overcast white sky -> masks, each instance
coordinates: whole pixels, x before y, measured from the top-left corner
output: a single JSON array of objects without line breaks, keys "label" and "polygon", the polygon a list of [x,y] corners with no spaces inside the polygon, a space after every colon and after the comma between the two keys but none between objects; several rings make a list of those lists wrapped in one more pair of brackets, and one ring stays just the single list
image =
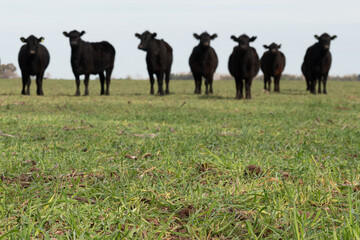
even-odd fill
[{"label": "overcast white sky", "polygon": [[50,52],[50,64],[47,70],[53,78],[73,78],[70,62],[70,48],[68,40],[61,32],[70,30],[87,31],[82,40],[89,41],[108,41],[117,49],[113,77],[140,76],[147,78],[145,59],[145,52],[136,49],[139,42],[133,33],[146,31],[157,32],[158,37],[167,41],[174,49],[173,73],[189,71],[188,59],[193,47],[199,43],[193,36],[194,32],[200,33],[206,30],[212,34],[217,32],[218,36],[211,44],[217,52],[219,59],[218,73],[228,73],[227,62],[235,42],[230,39],[231,35],[240,35],[244,33],[258,38],[252,45],[257,49],[260,58],[264,51],[263,44],[280,43],[287,59],[285,73],[300,74],[300,68],[306,49],[315,42],[314,34],[328,33],[339,37],[332,42],[333,63],[330,75],[342,75],[360,73],[360,64],[358,60],[360,53],[360,18],[359,14],[360,0],[298,0],[254,0],[250,1],[236,0],[146,0],[63,0],[59,1],[47,0],[1,0],[0,27],[0,57],[2,63],[15,63],[18,67],[17,58],[18,52],[22,44],[19,37],[33,35],[45,38],[44,44]]}]

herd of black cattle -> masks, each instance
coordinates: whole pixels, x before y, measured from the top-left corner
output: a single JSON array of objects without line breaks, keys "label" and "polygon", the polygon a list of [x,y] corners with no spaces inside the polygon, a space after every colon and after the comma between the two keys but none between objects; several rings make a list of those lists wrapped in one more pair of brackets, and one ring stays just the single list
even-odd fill
[{"label": "herd of black cattle", "polygon": [[[236,99],[243,99],[243,86],[245,82],[245,97],[250,100],[252,79],[256,76],[260,67],[264,75],[264,89],[270,91],[271,78],[274,77],[274,91],[280,92],[279,82],[285,66],[285,55],[278,49],[282,46],[274,43],[263,47],[269,50],[265,52],[260,60],[254,47],[250,47],[250,43],[256,40],[255,36],[251,38],[244,34],[238,37],[231,35],[231,39],[238,43],[233,49],[228,62],[228,68],[231,75],[235,78],[236,86]],[[84,75],[85,95],[89,94],[88,86],[90,74],[99,74],[101,86],[101,94],[109,95],[109,88],[115,57],[115,49],[111,44],[105,41],[99,42],[86,42],[81,39],[84,32],[73,31],[62,33],[69,38],[71,49],[71,65],[76,81],[76,95],[80,95],[80,75]],[[138,48],[147,52],[146,60],[150,81],[150,94],[154,94],[154,75],[156,75],[158,86],[158,95],[164,95],[163,84],[164,74],[166,86],[165,94],[169,94],[169,84],[171,68],[173,57],[171,46],[163,40],[156,39],[157,34],[146,31],[142,34],[136,33],[135,36],[141,40]],[[323,86],[323,93],[326,93],[326,85],[328,74],[331,64],[330,41],[336,38],[325,33],[320,36],[314,35],[318,41],[307,49],[301,69],[306,80],[307,88],[311,93],[315,94],[316,81],[318,83],[318,93],[321,93],[321,82]],[[39,43],[45,38],[37,38],[32,35],[26,39],[22,37],[20,41],[27,43],[21,47],[18,58],[23,83],[22,94],[29,95],[31,81],[30,76],[36,75],[37,95],[43,95],[42,83],[44,72],[49,63],[50,57],[46,47]],[[217,34],[210,35],[206,32],[199,35],[195,33],[194,37],[201,42],[193,50],[189,59],[189,65],[195,81],[195,94],[200,94],[202,78],[205,78],[206,94],[213,93],[212,83],[214,74],[218,64],[218,59],[215,51],[210,45],[210,41],[216,38]],[[106,91],[104,86],[106,81]]]}]

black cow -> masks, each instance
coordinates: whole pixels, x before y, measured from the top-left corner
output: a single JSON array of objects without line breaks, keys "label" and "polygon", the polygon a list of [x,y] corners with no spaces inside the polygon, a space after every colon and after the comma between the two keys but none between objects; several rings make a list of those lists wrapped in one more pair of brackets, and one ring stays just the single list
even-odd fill
[{"label": "black cow", "polygon": [[137,33],[134,35],[141,40],[140,44],[138,45],[138,49],[142,50],[147,52],[146,57],[147,68],[150,80],[150,84],[151,86],[150,90],[150,94],[154,94],[154,74],[156,75],[158,84],[158,91],[157,96],[164,96],[163,85],[163,79],[165,73],[165,77],[166,87],[165,94],[169,94],[169,86],[171,67],[173,59],[172,49],[170,45],[166,42],[162,40],[155,39],[157,33],[150,33],[149,31],[145,31],[145,32],[141,34]]},{"label": "black cow", "polygon": [[[30,95],[30,91],[31,77],[32,75],[36,75],[37,95],[44,95],[42,85],[44,73],[49,63],[50,59],[49,53],[46,48],[46,47],[39,43],[45,39],[43,37],[37,38],[31,34],[26,40],[23,36],[19,39],[26,44],[22,46],[19,52],[18,59],[19,65],[21,70],[23,87],[21,93],[24,95]],[[27,89],[25,93],[25,86],[27,86]]]},{"label": "black cow", "polygon": [[[100,81],[101,85],[101,95],[105,94],[109,96],[109,87],[111,78],[111,74],[114,66],[115,53],[115,49],[111,44],[106,41],[98,42],[86,42],[81,39],[81,37],[86,31],[79,32],[75,30],[68,33],[63,31],[64,35],[69,38],[71,49],[71,64],[73,72],[75,76],[76,82],[76,96],[80,96],[80,81],[79,76],[83,74],[85,75],[84,81],[85,87],[85,96],[89,94],[88,86],[89,82],[89,78],[90,74],[99,74]],[[106,79],[106,91],[104,91],[104,85]],[[104,74],[105,71],[106,77]]]},{"label": "black cow", "polygon": [[316,35],[315,34],[315,38],[319,41],[307,49],[301,69],[304,76],[306,80],[307,88],[306,90],[310,90],[311,93],[314,94],[316,93],[315,86],[316,88],[316,82],[318,79],[318,93],[321,93],[321,81],[323,84],[323,93],[325,94],[327,93],[326,88],[326,84],[329,70],[331,66],[332,58],[330,51],[329,52],[330,46],[330,42],[337,37],[336,35],[332,36],[332,37],[326,33],[325,33],[320,36]]},{"label": "black cow", "polygon": [[249,42],[253,42],[256,38],[255,36],[250,38],[244,34],[238,37],[231,36],[231,40],[232,39],[240,45],[233,48],[233,51],[229,57],[228,66],[229,71],[235,79],[236,85],[236,99],[243,99],[243,78],[245,81],[246,99],[251,99],[251,89],[252,79],[256,76],[258,72],[260,67],[260,63],[258,55],[256,51],[253,47],[250,47]]},{"label": "black cow", "polygon": [[280,88],[279,85],[281,76],[285,66],[286,60],[284,54],[280,51],[279,50],[282,44],[278,45],[275,43],[270,44],[272,45],[266,46],[268,45],[263,45],[264,48],[269,50],[263,54],[260,61],[261,63],[261,69],[264,75],[264,89],[270,91],[271,79],[272,76],[274,79],[274,91],[276,92],[280,92]]},{"label": "black cow", "polygon": [[[193,50],[190,56],[189,61],[190,68],[192,72],[195,83],[195,89],[194,94],[200,94],[201,92],[202,77],[205,77],[206,94],[213,93],[212,84],[213,80],[213,76],[218,65],[218,59],[215,51],[210,45],[210,41],[216,38],[218,34],[209,35],[206,31],[200,35],[194,33],[194,37],[201,41]],[[208,85],[210,85],[210,88],[208,92]]]}]

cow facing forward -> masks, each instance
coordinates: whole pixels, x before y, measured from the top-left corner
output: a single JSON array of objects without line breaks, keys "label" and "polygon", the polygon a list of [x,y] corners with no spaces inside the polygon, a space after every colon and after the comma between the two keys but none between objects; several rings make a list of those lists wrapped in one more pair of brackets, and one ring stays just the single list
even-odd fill
[{"label": "cow facing forward", "polygon": [[252,79],[256,76],[258,72],[260,67],[260,63],[258,55],[254,47],[250,47],[249,43],[255,41],[256,37],[255,36],[251,37],[251,38],[244,34],[238,37],[232,36],[230,37],[236,42],[238,42],[238,46],[235,46],[229,58],[228,64],[228,68],[230,73],[235,78],[236,88],[236,99],[243,99],[243,79],[245,83],[246,99],[251,99],[251,91]]},{"label": "cow facing forward", "polygon": [[280,92],[280,79],[283,71],[285,67],[285,55],[280,51],[279,50],[282,44],[278,45],[275,43],[273,43],[268,46],[267,45],[263,45],[264,48],[269,50],[263,54],[260,61],[261,63],[261,69],[264,75],[264,89],[270,91],[271,79],[272,76],[274,79],[274,91],[276,92]]},{"label": "cow facing forward", "polygon": [[316,35],[315,34],[315,38],[319,41],[307,49],[301,69],[304,76],[306,80],[307,88],[306,90],[310,90],[311,93],[314,94],[316,93],[316,83],[318,80],[318,93],[321,93],[321,81],[323,84],[323,93],[325,94],[327,93],[326,88],[327,79],[329,71],[331,66],[332,58],[330,51],[330,42],[338,36],[331,36],[325,33],[320,36]]},{"label": "cow facing forward", "polygon": [[[77,89],[75,95],[78,96],[80,95],[80,80],[79,76],[84,74],[85,96],[89,94],[88,86],[90,74],[99,74],[100,81],[101,85],[101,95],[105,94],[109,96],[109,87],[111,78],[111,74],[114,66],[115,50],[113,46],[109,43],[105,41],[99,42],[86,42],[81,39],[81,36],[85,34],[85,31],[79,32],[75,30],[68,33],[63,31],[64,36],[68,37],[70,42],[71,50],[71,64],[73,72],[75,76]],[[104,84],[106,80],[106,91],[104,88]],[[106,77],[104,74],[105,71]]]},{"label": "cow facing forward", "polygon": [[[194,48],[190,56],[189,61],[190,68],[192,72],[195,83],[195,89],[194,94],[200,94],[201,92],[202,77],[205,77],[206,94],[210,93],[211,95],[213,92],[212,84],[213,82],[213,76],[218,65],[218,59],[215,51],[210,45],[210,41],[216,38],[218,34],[209,35],[206,31],[200,35],[194,33],[194,37],[200,41],[198,45]],[[211,88],[208,90],[208,86]]]},{"label": "cow facing forward", "polygon": [[[20,38],[21,41],[26,44],[22,46],[19,52],[18,56],[18,60],[21,71],[22,77],[22,81],[23,85],[21,94],[26,95],[30,95],[31,76],[36,75],[37,95],[44,95],[42,85],[44,73],[49,63],[50,59],[49,53],[45,47],[41,43],[44,39],[43,37],[37,38],[32,35],[26,39],[23,37]],[[27,88],[25,92],[26,86]]]},{"label": "cow facing forward", "polygon": [[157,96],[164,96],[163,85],[164,74],[165,75],[166,89],[164,94],[169,94],[169,86],[171,67],[173,59],[172,49],[170,45],[166,42],[162,40],[155,39],[157,33],[150,33],[149,31],[145,31],[145,32],[141,34],[137,33],[134,35],[142,41],[140,43],[137,48],[146,52],[147,52],[146,57],[147,68],[149,76],[150,82],[150,94],[154,94],[154,74],[156,75],[158,84],[158,91]]}]

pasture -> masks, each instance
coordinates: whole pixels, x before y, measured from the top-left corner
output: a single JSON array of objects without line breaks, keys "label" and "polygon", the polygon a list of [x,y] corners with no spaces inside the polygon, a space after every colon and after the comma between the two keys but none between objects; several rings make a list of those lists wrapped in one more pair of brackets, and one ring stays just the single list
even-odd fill
[{"label": "pasture", "polygon": [[[235,100],[235,81],[214,81],[214,94],[209,96],[203,95],[194,95],[194,81],[170,81],[170,96],[156,97],[149,94],[149,81],[111,81],[110,96],[100,96],[100,81],[89,81],[90,96],[75,97],[75,80],[44,80],[43,87],[45,96],[36,97],[36,86],[33,80],[30,96],[21,96],[21,80],[0,80],[0,233],[3,239],[57,238],[62,239],[292,239],[360,239],[360,233],[360,82],[328,81],[328,95],[313,95],[305,91],[305,81],[280,81],[280,93],[263,93],[263,81],[253,81],[252,100]],[[81,80],[81,94],[85,87]],[[260,166],[253,170],[249,165]]]}]

